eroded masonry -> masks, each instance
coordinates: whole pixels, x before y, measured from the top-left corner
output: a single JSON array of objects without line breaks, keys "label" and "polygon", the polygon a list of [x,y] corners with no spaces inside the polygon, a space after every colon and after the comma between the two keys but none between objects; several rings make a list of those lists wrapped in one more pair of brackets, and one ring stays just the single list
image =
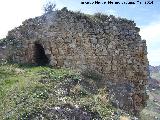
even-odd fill
[{"label": "eroded masonry", "polygon": [[40,65],[50,65],[54,67],[60,67],[69,68],[77,70],[84,70],[89,69],[94,70],[104,75],[106,80],[111,80],[118,83],[131,83],[134,88],[134,93],[129,95],[132,99],[132,106],[134,110],[138,110],[144,107],[146,99],[145,86],[147,84],[148,70],[148,64],[146,44],[146,40],[141,40],[141,36],[139,34],[140,29],[136,27],[136,24],[132,21],[126,19],[118,18],[113,17],[115,16],[110,16],[98,14],[94,16],[92,15],[87,15],[80,13],[71,12],[64,8],[64,9],[50,13],[31,19],[24,21],[22,25],[12,30],[8,33],[7,39],[10,40],[10,44],[8,48],[8,58],[14,62],[23,63],[28,63]]}]

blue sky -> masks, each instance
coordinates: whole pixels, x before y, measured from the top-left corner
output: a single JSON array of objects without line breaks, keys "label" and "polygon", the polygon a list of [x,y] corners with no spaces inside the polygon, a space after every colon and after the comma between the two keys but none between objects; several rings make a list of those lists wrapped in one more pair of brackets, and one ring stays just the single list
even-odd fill
[{"label": "blue sky", "polygon": [[[99,5],[95,4],[89,5],[85,5],[81,4],[81,1],[89,2],[93,2],[96,0],[13,0],[1,0],[0,3],[0,13],[1,17],[0,22],[0,38],[6,37],[4,36],[7,35],[7,31],[12,29],[17,26],[21,25],[22,21],[29,18],[42,15],[43,11],[42,10],[44,4],[49,1],[56,3],[56,7],[57,9],[61,9],[62,7],[66,7],[70,10],[76,11],[80,11],[89,14],[93,14],[97,12],[101,12],[106,14],[110,14],[114,15],[118,17],[123,17],[132,20],[134,20],[138,27],[140,27],[140,34],[142,38],[147,40],[148,53],[148,58],[151,65],[155,66],[156,65],[160,65],[160,56],[159,58],[160,52],[160,1],[158,0],[153,0],[153,4],[144,4],[145,0],[140,0],[138,1],[143,3],[141,4],[137,3],[137,0],[112,0],[110,1],[117,2],[134,2],[137,4],[133,5],[122,4],[120,5],[113,5],[103,4]],[[101,2],[108,2],[108,0],[98,0]]]}]

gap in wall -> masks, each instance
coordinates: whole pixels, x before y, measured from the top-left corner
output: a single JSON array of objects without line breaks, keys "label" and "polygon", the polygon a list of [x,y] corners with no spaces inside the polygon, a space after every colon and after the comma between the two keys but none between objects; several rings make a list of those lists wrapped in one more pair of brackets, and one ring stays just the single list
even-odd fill
[{"label": "gap in wall", "polygon": [[45,53],[45,51],[43,47],[40,43],[35,43],[35,47],[34,56],[35,64],[39,66],[44,66],[49,65],[49,60]]}]

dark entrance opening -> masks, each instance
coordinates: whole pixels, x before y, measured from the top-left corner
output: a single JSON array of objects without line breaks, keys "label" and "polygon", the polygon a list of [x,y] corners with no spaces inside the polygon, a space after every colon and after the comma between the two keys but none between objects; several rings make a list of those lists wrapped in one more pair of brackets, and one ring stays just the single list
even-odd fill
[{"label": "dark entrance opening", "polygon": [[49,60],[47,56],[45,55],[45,51],[41,44],[37,43],[35,43],[35,52],[34,56],[36,65],[40,66],[44,66],[49,64]]}]

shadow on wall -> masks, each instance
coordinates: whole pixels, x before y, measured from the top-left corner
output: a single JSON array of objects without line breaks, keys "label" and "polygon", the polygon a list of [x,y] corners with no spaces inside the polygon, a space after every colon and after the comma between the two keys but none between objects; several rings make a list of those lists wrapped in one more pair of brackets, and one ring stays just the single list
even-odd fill
[{"label": "shadow on wall", "polygon": [[40,43],[35,43],[35,47],[34,60],[36,65],[41,66],[49,65],[49,60],[45,53],[45,51],[43,47]]}]

